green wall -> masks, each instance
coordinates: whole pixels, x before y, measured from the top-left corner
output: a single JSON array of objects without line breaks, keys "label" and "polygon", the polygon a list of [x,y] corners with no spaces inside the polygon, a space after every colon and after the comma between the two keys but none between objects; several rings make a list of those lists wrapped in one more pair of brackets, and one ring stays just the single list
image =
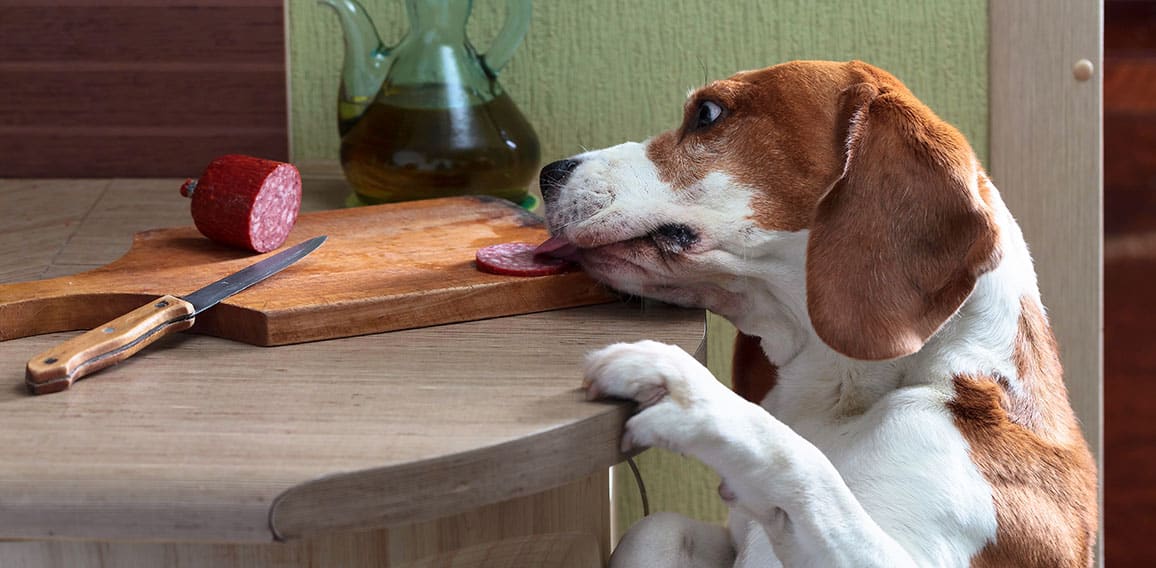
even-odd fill
[{"label": "green wall", "polygon": [[[987,156],[987,0],[715,0],[539,0],[527,39],[500,79],[540,135],[544,163],[584,150],[642,138],[677,125],[686,91],[709,80],[791,59],[862,59],[893,72],[939,114],[965,132],[982,159]],[[336,162],[338,151],[334,107],[343,47],[335,14],[311,0],[289,0],[292,154],[295,162]],[[722,520],[726,512],[716,493],[717,477],[695,461],[654,449],[639,458],[653,510],[678,510],[701,519]],[[469,34],[482,52],[503,22],[504,0],[476,0]],[[395,42],[404,30],[402,0],[364,0],[388,44]],[[729,376],[729,345],[734,330],[714,317],[710,324],[710,368],[721,377]],[[621,530],[641,516],[638,494],[629,471],[622,467],[616,475]]]},{"label": "green wall", "polygon": [[[960,127],[983,156],[987,150],[987,37],[986,0],[871,0],[849,1],[825,0],[541,0],[535,3],[529,35],[500,80],[539,133],[544,161],[627,140],[640,140],[653,133],[674,127],[681,116],[681,104],[688,89],[741,70],[757,68],[791,59],[862,59],[891,71],[948,121]],[[312,0],[289,0],[292,152],[294,161],[336,160],[339,142],[334,125],[334,107],[342,54],[341,30],[332,11]],[[485,50],[504,18],[504,0],[476,0],[469,33],[480,52]],[[363,0],[387,43],[393,43],[405,29],[402,0]]]}]

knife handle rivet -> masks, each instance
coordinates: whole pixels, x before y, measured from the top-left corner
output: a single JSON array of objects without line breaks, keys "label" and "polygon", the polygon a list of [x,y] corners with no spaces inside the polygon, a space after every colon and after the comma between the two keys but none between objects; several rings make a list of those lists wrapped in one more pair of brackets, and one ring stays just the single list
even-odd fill
[{"label": "knife handle rivet", "polygon": [[169,302],[167,301],[161,301],[154,304],[154,307],[159,308],[163,308],[169,306]]},{"label": "knife handle rivet", "polygon": [[101,330],[104,333],[113,333],[115,330],[115,328],[111,327],[107,327]]},{"label": "knife handle rivet", "polygon": [[44,360],[44,364],[52,364],[58,361],[59,360],[55,357],[51,357]]}]

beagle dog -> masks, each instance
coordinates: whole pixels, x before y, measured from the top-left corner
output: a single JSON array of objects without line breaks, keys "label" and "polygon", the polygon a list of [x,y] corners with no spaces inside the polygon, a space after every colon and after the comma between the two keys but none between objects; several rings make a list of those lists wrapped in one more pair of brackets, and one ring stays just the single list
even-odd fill
[{"label": "beagle dog", "polygon": [[964,137],[925,106],[893,75],[863,62],[796,61],[715,81],[689,94],[681,126],[640,143],[625,143],[549,164],[540,178],[554,254],[572,257],[592,276],[622,292],[710,310],[727,318],[739,329],[735,385],[749,400],[719,382],[695,358],[676,347],[649,341],[612,345],[590,354],[584,368],[587,395],[637,400],[639,410],[626,424],[622,448],[659,447],[697,458],[720,474],[719,494],[731,510],[726,529],[671,514],[651,515],[630,529],[614,553],[612,566],[1006,567],[1082,567],[1091,565],[1098,524],[1096,467],[1067,398],[1057,351],[1021,231]]}]

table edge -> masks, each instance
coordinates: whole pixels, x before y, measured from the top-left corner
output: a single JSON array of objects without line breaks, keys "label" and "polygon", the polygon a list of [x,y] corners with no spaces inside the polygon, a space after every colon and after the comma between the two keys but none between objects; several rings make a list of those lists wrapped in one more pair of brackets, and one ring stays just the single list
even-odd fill
[{"label": "table edge", "polygon": [[[609,467],[627,458],[618,448],[623,428],[635,405],[624,402],[599,402],[606,410],[588,418],[520,438],[455,454],[397,465],[329,475],[288,488],[274,499],[270,508],[269,528],[278,541],[298,539],[336,531],[370,529],[431,520],[551,489]],[[538,467],[524,468],[526,459],[533,459]],[[574,397],[585,398],[580,389],[575,389]]]}]

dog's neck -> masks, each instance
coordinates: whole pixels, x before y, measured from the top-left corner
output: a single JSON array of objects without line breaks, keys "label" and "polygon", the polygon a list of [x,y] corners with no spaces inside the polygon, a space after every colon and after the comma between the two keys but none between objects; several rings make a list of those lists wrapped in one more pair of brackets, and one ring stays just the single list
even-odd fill
[{"label": "dog's neck", "polygon": [[1001,230],[1000,241],[1001,263],[978,279],[975,289],[956,314],[918,352],[900,359],[873,362],[851,359],[832,350],[817,335],[808,317],[804,277],[808,231],[777,235],[760,245],[761,252],[747,264],[761,267],[739,276],[729,287],[737,299],[711,308],[734,323],[740,331],[760,338],[769,359],[779,367],[778,391],[804,391],[828,401],[833,414],[854,415],[870,407],[881,397],[901,387],[928,383],[950,385],[953,377],[964,374],[1016,378],[1014,351],[1019,325],[1020,304],[1026,298],[1038,304],[1039,294],[1031,259],[1021,231],[992,186],[990,199]]}]

